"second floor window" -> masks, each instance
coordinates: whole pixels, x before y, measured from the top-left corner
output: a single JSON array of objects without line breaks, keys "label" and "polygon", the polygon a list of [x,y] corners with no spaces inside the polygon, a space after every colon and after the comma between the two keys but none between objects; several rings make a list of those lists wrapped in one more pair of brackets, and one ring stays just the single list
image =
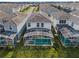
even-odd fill
[{"label": "second floor window", "polygon": [[32,26],[30,25],[32,24],[28,23],[28,27]]},{"label": "second floor window", "polygon": [[66,23],[66,20],[60,20],[59,24],[60,23]]},{"label": "second floor window", "polygon": [[44,27],[44,23],[41,23],[41,27]]},{"label": "second floor window", "polygon": [[39,27],[39,23],[37,23],[37,27]]},{"label": "second floor window", "polygon": [[12,30],[12,27],[10,25],[9,29]]},{"label": "second floor window", "polygon": [[7,20],[3,20],[3,24],[9,21],[7,21]]}]

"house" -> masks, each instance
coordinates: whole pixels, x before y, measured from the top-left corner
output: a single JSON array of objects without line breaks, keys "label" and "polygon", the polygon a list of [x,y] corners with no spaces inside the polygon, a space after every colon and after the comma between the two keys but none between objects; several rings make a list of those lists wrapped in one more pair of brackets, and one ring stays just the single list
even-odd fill
[{"label": "house", "polygon": [[62,28],[60,28],[58,32],[60,40],[63,46],[68,47],[78,47],[79,45],[79,31],[74,30],[73,28],[67,25],[63,25],[65,26],[62,26]]},{"label": "house", "polygon": [[63,25],[67,24],[76,30],[79,31],[79,25],[78,27],[79,23],[79,17],[77,15],[73,14],[63,13],[63,15],[62,13],[58,19],[56,19],[56,25]]},{"label": "house", "polygon": [[74,9],[78,9],[79,7],[79,5],[78,7],[79,3],[74,2],[72,3],[65,2],[65,3],[60,2],[62,3],[55,3],[54,5],[58,6],[62,6],[64,8],[71,8],[73,10]]},{"label": "house", "polygon": [[12,46],[15,47],[17,42],[21,36],[21,35],[25,28],[25,24],[27,19],[27,15],[21,14],[19,13],[13,16],[11,15],[12,16],[8,15],[6,15],[8,14],[2,11],[0,11],[0,47]]},{"label": "house", "polygon": [[78,27],[79,23],[79,18],[70,14],[66,13],[64,14],[63,14],[56,20],[57,22],[56,28],[59,35],[60,36],[60,40],[63,45],[63,46],[67,47],[72,46],[76,47],[79,46],[79,25]]},{"label": "house", "polygon": [[[18,11],[21,9],[19,8],[22,8],[26,5],[22,4],[18,4],[14,3],[16,4],[9,3],[5,3],[7,4],[3,3],[1,4],[0,5],[0,10],[1,10],[7,13],[8,14],[12,15]],[[3,9],[3,7],[4,7],[4,8]]]},{"label": "house", "polygon": [[64,13],[66,12],[59,10],[56,8],[51,5],[53,4],[40,4],[39,6],[41,7],[39,8],[41,12],[46,13],[50,18],[52,22],[53,26],[56,32],[56,29],[57,19]]},{"label": "house", "polygon": [[45,13],[49,16],[52,17],[53,15],[53,18],[58,19],[56,18],[60,17],[61,14],[65,12],[63,11],[58,9],[52,6],[52,4],[40,4],[39,7],[40,11]]},{"label": "house", "polygon": [[[61,43],[64,44],[62,45],[66,47],[71,46],[76,46],[74,47],[78,46],[79,42],[79,38],[78,40],[79,34],[79,25],[78,27],[79,23],[78,11],[77,14],[75,10],[75,12],[67,13],[63,11],[61,11],[48,4],[40,4],[40,10],[48,14],[48,17],[49,15],[53,24],[53,26],[56,32],[59,34]],[[72,13],[72,14],[71,15],[71,13]],[[73,13],[74,13],[74,14],[73,15]],[[76,14],[78,15],[75,15]],[[74,33],[75,33],[75,34],[74,35]]]},{"label": "house", "polygon": [[24,35],[24,46],[53,46],[53,40],[54,38],[51,31],[51,26],[52,26],[50,18],[47,16],[43,15],[43,13],[38,13],[40,12],[36,13],[32,13],[28,19],[27,18],[26,26],[27,30],[26,28],[26,33]]},{"label": "house", "polygon": [[52,6],[50,5],[52,4],[40,4],[39,7],[40,11],[44,12],[48,14],[48,16],[52,16],[56,18],[55,14],[56,14],[61,11],[58,10],[58,9]]}]

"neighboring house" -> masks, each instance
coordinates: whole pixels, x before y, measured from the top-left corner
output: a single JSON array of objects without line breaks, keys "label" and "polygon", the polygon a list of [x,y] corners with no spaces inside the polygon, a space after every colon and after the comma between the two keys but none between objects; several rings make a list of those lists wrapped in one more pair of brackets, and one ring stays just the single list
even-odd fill
[{"label": "neighboring house", "polygon": [[71,27],[67,25],[64,25],[64,27],[63,25],[61,29],[61,26],[58,32],[60,40],[63,46],[68,47],[78,47],[79,45],[79,31],[76,31]]},{"label": "neighboring house", "polygon": [[51,5],[52,4],[40,4],[40,8],[39,8],[41,12],[43,12],[47,14],[51,19],[54,29],[56,30],[57,19],[64,13],[66,12],[59,10]]},{"label": "neighboring house", "polygon": [[48,16],[52,16],[56,18],[56,16],[55,15],[60,12],[58,9],[52,6],[50,5],[52,4],[41,4],[39,5],[40,9],[39,7],[40,11],[42,11],[48,14]]},{"label": "neighboring house", "polygon": [[58,25],[62,25],[69,24],[67,25],[72,26],[72,22],[70,18],[72,17],[70,14],[64,13],[63,14],[62,13],[58,19],[56,19],[56,24]]},{"label": "neighboring house", "polygon": [[[62,37],[60,37],[61,42],[63,43],[64,46],[78,46],[79,43],[79,39],[78,38],[79,37],[79,17],[78,17],[78,12],[75,11],[75,12],[71,12],[70,14],[69,13],[66,13],[64,11],[61,11],[57,9],[48,4],[40,4],[40,9],[42,12],[44,12],[48,14],[48,16],[50,16],[51,20],[53,24],[53,26],[56,32],[59,34],[59,36],[62,36]],[[65,32],[67,32],[66,34]],[[73,32],[75,32],[75,34]],[[69,32],[70,34],[68,34]],[[65,28],[65,27],[67,27]],[[72,31],[74,31],[72,32]],[[62,34],[60,35],[60,34]],[[76,14],[77,14],[77,15]],[[76,36],[77,35],[77,36]],[[66,36],[66,37],[65,36]],[[62,38],[63,37],[63,38]],[[73,40],[74,40],[74,41]],[[73,42],[72,42],[73,41]],[[74,43],[75,42],[75,43]]]},{"label": "neighboring house", "polygon": [[[8,14],[12,16],[16,14],[15,13],[19,12],[20,10],[21,9],[26,6],[29,4],[27,4],[15,3],[1,3],[0,6],[0,10],[2,10],[2,11],[7,13]],[[3,7],[4,7],[4,8],[3,9]]]},{"label": "neighboring house", "polygon": [[79,31],[79,25],[78,27],[79,23],[79,17],[77,16],[72,15],[70,14],[64,13],[57,19],[56,20],[56,25],[63,25],[67,24],[76,30]]},{"label": "neighboring house", "polygon": [[39,5],[40,9],[39,7],[40,11],[45,12],[48,16],[52,17],[53,15],[53,18],[58,19],[56,18],[61,17],[59,16],[63,13],[65,13],[65,12],[56,8],[51,5],[53,4],[41,4]]},{"label": "neighboring house", "polygon": [[43,12],[42,14],[40,13],[32,13],[30,17],[28,19],[26,23],[26,29],[27,27],[26,32],[24,35],[24,46],[53,46],[53,39],[54,41],[53,35],[51,31],[52,24],[50,18],[49,20],[48,16],[43,15]]},{"label": "neighboring house", "polygon": [[66,47],[72,46],[76,47],[79,46],[79,25],[78,27],[79,23],[79,18],[70,14],[64,13],[66,14],[62,14],[56,21],[57,21],[57,26],[56,26],[58,33],[59,34],[61,43]]},{"label": "neighboring house", "polygon": [[13,48],[16,44],[18,39],[19,41],[19,39],[21,36],[21,35],[25,28],[25,24],[27,19],[26,20],[27,15],[19,14],[19,13],[15,15],[17,16],[12,16],[8,15],[4,12],[0,11],[0,47],[13,46]]},{"label": "neighboring house", "polygon": [[62,3],[54,3],[54,5],[58,6],[62,6],[64,8],[71,8],[73,10],[74,9],[78,9],[79,7],[79,3],[74,2],[74,3],[69,2],[71,3],[66,2],[68,3],[65,2],[65,3],[60,2]]}]

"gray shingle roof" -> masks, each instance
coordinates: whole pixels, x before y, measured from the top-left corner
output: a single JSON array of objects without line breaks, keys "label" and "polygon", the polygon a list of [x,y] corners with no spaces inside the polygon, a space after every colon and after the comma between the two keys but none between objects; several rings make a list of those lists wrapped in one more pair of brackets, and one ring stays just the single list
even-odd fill
[{"label": "gray shingle roof", "polygon": [[6,13],[2,11],[0,11],[0,21],[3,22],[4,20],[10,22],[8,21],[14,22],[15,25],[16,23],[17,27],[24,19],[25,18],[28,16],[25,14],[17,13],[14,15],[9,15]]},{"label": "gray shingle roof", "polygon": [[58,20],[71,20],[69,19],[73,16],[67,13],[62,13],[61,15],[60,13]]},{"label": "gray shingle roof", "polygon": [[51,22],[51,21],[48,16],[44,15],[40,13],[32,13],[30,17],[28,18],[27,22]]},{"label": "gray shingle roof", "polygon": [[[76,33],[74,33],[66,27],[64,27],[60,29],[60,31],[64,37],[69,39],[71,42],[74,41],[78,41],[79,34],[74,31]],[[72,30],[73,30],[73,29],[72,28]]]},{"label": "gray shingle roof", "polygon": [[48,14],[49,14],[55,18],[57,18],[63,13],[65,12],[63,11],[61,11],[54,7],[49,4],[40,4],[40,10]]},{"label": "gray shingle roof", "polygon": [[27,17],[27,14],[17,14],[17,16],[13,17],[12,20],[17,26]]}]

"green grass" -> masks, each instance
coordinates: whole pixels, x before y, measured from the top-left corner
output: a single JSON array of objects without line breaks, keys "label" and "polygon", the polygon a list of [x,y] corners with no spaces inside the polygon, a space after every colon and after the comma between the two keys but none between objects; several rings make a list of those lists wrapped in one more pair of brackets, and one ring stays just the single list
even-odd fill
[{"label": "green grass", "polygon": [[23,8],[22,11],[19,12],[26,13],[32,13],[34,8],[36,7],[30,7],[29,5],[29,8]]},{"label": "green grass", "polygon": [[39,7],[35,7],[33,11],[34,12],[39,12]]},{"label": "green grass", "polygon": [[13,54],[13,51],[11,51],[5,56],[3,57],[5,58],[11,58]]},{"label": "green grass", "polygon": [[1,48],[0,51],[0,55],[1,59],[3,56],[4,58],[6,54],[7,55],[10,50],[11,49],[5,48]]},{"label": "green grass", "polygon": [[26,7],[20,10],[20,12],[25,13],[30,13],[35,12],[39,12],[39,6],[35,7],[27,6],[29,7]]},{"label": "green grass", "polygon": [[58,56],[57,53],[54,48],[51,48],[47,49],[49,48],[45,48],[37,47],[38,48],[32,47],[23,47],[21,48],[16,50],[14,54],[16,53],[16,55],[14,57],[18,58],[16,57],[22,58],[26,57],[24,58],[30,58],[30,57],[34,58],[38,57],[36,58],[41,57],[39,58],[46,57],[44,58],[49,57],[47,58],[52,57],[57,57]]},{"label": "green grass", "polygon": [[26,7],[22,9],[20,9],[20,12],[23,12],[29,9],[31,7],[29,6],[27,7]]}]

